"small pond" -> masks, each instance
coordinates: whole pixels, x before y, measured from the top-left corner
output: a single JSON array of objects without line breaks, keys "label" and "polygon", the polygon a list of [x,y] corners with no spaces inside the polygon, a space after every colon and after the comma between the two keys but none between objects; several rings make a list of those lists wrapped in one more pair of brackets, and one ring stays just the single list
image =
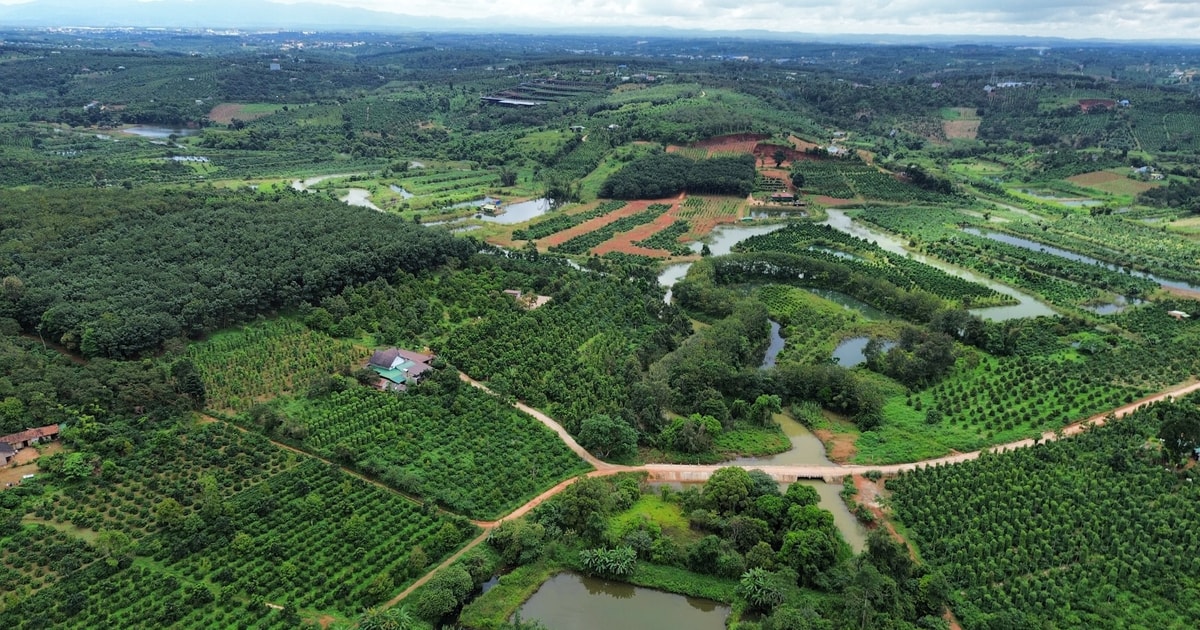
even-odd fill
[{"label": "small pond", "polygon": [[121,130],[126,133],[143,137],[158,139],[164,139],[168,138],[172,135],[179,136],[192,136],[200,133],[201,129],[181,128],[176,128],[148,125],[137,125]]},{"label": "small pond", "polygon": [[369,208],[378,211],[383,211],[378,207],[370,200],[370,190],[359,188],[349,188],[347,194],[340,200],[349,205]]},{"label": "small pond", "polygon": [[[703,241],[708,244],[711,254],[715,256],[729,254],[733,246],[739,242],[753,236],[767,234],[783,228],[786,224],[781,223],[764,225],[726,224],[717,226]],[[692,249],[698,252],[702,249],[703,243],[698,242],[692,244]]]},{"label": "small pond", "polygon": [[665,302],[670,303],[672,298],[672,291],[671,287],[678,281],[684,278],[693,263],[680,263],[669,265],[661,271],[658,277],[658,284],[668,288],[664,297]]},{"label": "small pond", "polygon": [[520,609],[520,615],[523,620],[538,620],[548,628],[559,630],[660,630],[666,628],[686,628],[690,630],[724,630],[730,607],[714,601],[684,596],[565,572],[556,575],[546,581]]},{"label": "small pond", "polygon": [[[832,357],[840,366],[850,368],[866,362],[865,350],[871,339],[867,336],[858,336],[844,340],[833,350]],[[885,352],[896,345],[894,341],[882,341],[881,350]]]},{"label": "small pond", "polygon": [[393,192],[397,194],[402,198],[407,199],[413,198],[415,195],[409,192],[403,187],[393,184],[389,185],[389,189]]},{"label": "small pond", "polygon": [[1024,189],[1020,192],[1044,201],[1048,201],[1071,207],[1091,207],[1103,205],[1104,201],[1082,197],[1063,197],[1049,191],[1037,191],[1028,189]]},{"label": "small pond", "polygon": [[805,290],[824,299],[835,303],[848,310],[856,311],[868,319],[877,320],[887,320],[891,318],[888,314],[862,301],[855,298],[836,291],[822,288],[810,287],[804,287]]},{"label": "small pond", "polygon": [[514,224],[528,221],[549,211],[552,206],[551,200],[543,197],[515,203],[501,205],[501,213],[494,216],[482,214],[475,217],[487,222],[506,224]]},{"label": "small pond", "polygon": [[1109,315],[1119,313],[1130,307],[1142,304],[1145,301],[1135,298],[1130,298],[1118,294],[1112,302],[1083,306],[1083,308],[1099,315]]}]

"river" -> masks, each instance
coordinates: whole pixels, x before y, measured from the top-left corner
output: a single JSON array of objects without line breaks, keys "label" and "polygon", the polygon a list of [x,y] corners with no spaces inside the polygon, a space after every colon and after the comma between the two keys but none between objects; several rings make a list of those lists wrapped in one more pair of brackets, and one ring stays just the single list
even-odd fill
[{"label": "river", "polygon": [[828,219],[822,223],[841,231],[875,243],[884,250],[906,256],[959,277],[982,284],[1017,300],[1018,305],[970,309],[972,313],[989,320],[1000,321],[1011,319],[1056,315],[1055,311],[1044,303],[1029,295],[991,279],[957,267],[940,260],[907,250],[902,240],[898,237],[870,227],[854,220],[841,209],[827,208]]},{"label": "river", "polygon": [[1046,253],[1066,259],[1087,264],[1098,265],[1111,270],[1127,274],[1131,276],[1150,280],[1166,287],[1195,291],[1200,291],[1200,286],[1181,281],[1167,279],[1156,275],[1131,269],[1103,261],[1071,251],[1010,234],[990,231],[985,231],[975,228],[963,228],[964,232],[1031,251]]},{"label": "river", "polygon": [[786,341],[780,334],[781,327],[779,323],[769,319],[770,331],[769,333],[770,337],[769,344],[759,369],[767,369],[775,366],[778,355],[785,346]]},{"label": "river", "polygon": [[566,572],[555,575],[547,580],[519,610],[522,620],[536,620],[555,630],[660,630],[666,628],[686,628],[690,630],[723,630],[730,611],[729,606],[710,600],[689,597]]},{"label": "river", "polygon": [[[704,241],[691,244],[694,251],[700,251],[704,244],[708,244],[711,254],[715,256],[729,254],[735,244],[753,236],[766,234],[782,228],[787,224],[749,225],[726,225],[717,226]],[[671,288],[679,280],[684,278],[693,263],[688,262],[668,265],[660,273],[658,277],[658,284],[668,288],[664,298],[666,302],[670,303],[672,296]]]}]

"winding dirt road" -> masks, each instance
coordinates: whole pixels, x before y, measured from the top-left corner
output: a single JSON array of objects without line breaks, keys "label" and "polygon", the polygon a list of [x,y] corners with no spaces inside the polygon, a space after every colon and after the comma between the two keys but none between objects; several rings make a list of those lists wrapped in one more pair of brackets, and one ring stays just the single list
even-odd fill
[{"label": "winding dirt road", "polygon": [[[649,464],[637,466],[624,466],[603,462],[582,448],[561,425],[545,414],[520,402],[513,402],[514,407],[538,420],[557,434],[571,450],[594,467],[594,471],[560,482],[507,515],[495,521],[474,521],[485,531],[381,607],[385,609],[394,606],[424,584],[438,571],[451,564],[472,548],[485,541],[490,531],[504,521],[522,517],[537,506],[582,478],[614,475],[623,472],[647,472],[654,480],[704,482],[719,468],[731,466],[761,470],[780,481],[795,481],[799,479],[835,479],[871,471],[892,475],[929,466],[959,463],[976,459],[984,452],[1004,452],[1076,435],[1091,427],[1105,424],[1109,416],[1120,418],[1147,404],[1200,391],[1200,381],[1189,381],[1102,414],[1096,415],[1054,431],[1044,433],[1038,439],[1025,439],[980,450],[908,463],[878,466],[823,464],[796,466],[767,466],[748,464],[685,465]],[[461,380],[484,391],[495,394],[483,384],[460,373]]]}]

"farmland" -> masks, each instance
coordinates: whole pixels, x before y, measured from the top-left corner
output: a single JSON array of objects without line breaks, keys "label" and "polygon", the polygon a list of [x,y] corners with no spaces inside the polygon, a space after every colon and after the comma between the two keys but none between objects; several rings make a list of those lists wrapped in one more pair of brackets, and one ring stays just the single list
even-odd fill
[{"label": "farmland", "polygon": [[345,463],[393,487],[473,518],[497,518],[561,479],[588,469],[550,430],[483,392],[462,385],[448,392],[428,389],[432,384],[402,396],[354,388],[311,399],[287,401],[279,410],[286,419],[280,435],[315,453]]},{"label": "farmland", "polygon": [[[1166,402],[1078,434],[1076,422],[1166,390],[1182,395],[1200,372],[1200,248],[1193,216],[1200,196],[1196,101],[1200,48],[1187,44],[956,45],[548,33],[526,35],[52,28],[0,32],[0,434],[57,424],[58,442],[23,449],[0,490],[0,624],[7,628],[504,628],[545,578],[564,570],[728,603],[728,629],[1190,627],[1197,616],[1193,529],[1197,398]],[[365,358],[392,346],[437,354],[423,380],[383,392]],[[836,516],[823,510],[830,486],[775,482],[850,472]],[[1007,454],[972,452],[1060,431],[1068,439]],[[877,481],[880,465],[966,459]],[[702,489],[647,488],[644,478],[712,477]],[[520,212],[475,218],[485,197],[530,204]],[[877,531],[851,553],[849,512]],[[499,573],[495,588],[472,602],[477,588]],[[736,459],[736,468],[696,467]]]}]

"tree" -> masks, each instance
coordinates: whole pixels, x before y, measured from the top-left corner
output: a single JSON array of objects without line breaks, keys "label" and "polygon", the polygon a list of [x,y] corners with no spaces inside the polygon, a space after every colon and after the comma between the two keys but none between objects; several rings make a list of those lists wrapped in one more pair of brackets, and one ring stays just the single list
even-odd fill
[{"label": "tree", "polygon": [[172,365],[171,374],[177,390],[191,401],[194,409],[203,409],[206,404],[206,388],[198,370],[190,358],[183,358]]},{"label": "tree", "polygon": [[787,154],[782,148],[778,148],[773,152],[772,156],[774,161],[777,168],[782,166],[782,163],[787,159]]},{"label": "tree", "polygon": [[637,439],[637,433],[629,424],[620,419],[601,414],[590,417],[582,422],[579,432],[579,441],[582,446],[602,459],[607,459],[611,457],[617,459],[626,459],[636,453]]},{"label": "tree", "polygon": [[701,495],[703,503],[711,509],[719,513],[727,515],[736,513],[748,506],[754,484],[747,470],[737,467],[725,467],[714,472],[704,487]]},{"label": "tree", "polygon": [[1200,447],[1200,410],[1182,403],[1171,403],[1158,406],[1159,416],[1164,421],[1157,436],[1163,440],[1163,446],[1177,458],[1184,457],[1192,453],[1196,448]]},{"label": "tree", "polygon": [[136,543],[125,533],[117,530],[106,530],[99,534],[96,541],[96,546],[108,559],[111,564],[117,565],[131,558],[136,547]]},{"label": "tree", "polygon": [[791,181],[794,188],[798,190],[804,187],[805,183],[805,177],[803,173],[799,171],[794,171],[791,175]]}]

